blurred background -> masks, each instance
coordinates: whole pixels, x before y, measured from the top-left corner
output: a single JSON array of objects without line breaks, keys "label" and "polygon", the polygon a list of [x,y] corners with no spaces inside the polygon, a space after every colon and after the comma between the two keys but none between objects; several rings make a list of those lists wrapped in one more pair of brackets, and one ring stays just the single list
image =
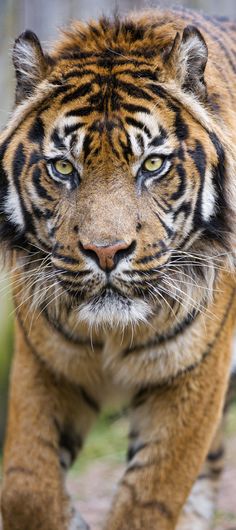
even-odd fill
[{"label": "blurred background", "polygon": [[[143,9],[158,6],[162,7],[180,4],[206,13],[231,17],[236,19],[236,0],[188,0],[174,1],[164,0],[160,2],[141,0],[0,0],[0,127],[2,128],[8,119],[14,100],[14,73],[11,61],[11,51],[15,38],[23,31],[28,28],[36,32],[44,47],[50,46],[50,42],[57,36],[58,28],[67,25],[72,19],[77,18],[84,20],[95,18],[102,14],[109,15],[117,8],[122,15],[133,9]],[[110,411],[102,418],[92,434],[79,467],[84,469],[89,461],[102,462],[105,455],[113,459],[113,470],[115,461],[119,467],[119,462],[124,459],[126,443],[126,423],[124,418]],[[0,275],[0,455],[4,437],[9,369],[13,346],[13,318],[9,282],[6,274],[3,271]],[[91,482],[94,482],[94,489],[99,490],[98,484],[95,477],[96,471],[102,478],[103,497],[107,495],[103,488],[107,470],[103,465],[102,472],[97,463],[98,468],[93,467],[93,472],[89,479],[89,470],[87,474],[87,481],[90,485],[89,490],[91,496]],[[231,415],[228,430],[228,437],[236,443],[236,406],[234,411]],[[227,497],[227,485],[224,485],[224,496],[229,498],[233,478],[230,474],[229,481],[229,493]],[[231,452],[231,464],[236,472],[236,454]],[[220,529],[225,528],[223,517],[220,521]],[[231,509],[227,508],[227,517],[231,517]],[[86,482],[84,493],[86,498]],[[235,524],[234,529],[236,529],[236,519],[234,519]],[[225,500],[222,507],[225,509]],[[235,478],[234,484],[236,484],[236,473]],[[108,489],[110,483],[108,479]]]}]

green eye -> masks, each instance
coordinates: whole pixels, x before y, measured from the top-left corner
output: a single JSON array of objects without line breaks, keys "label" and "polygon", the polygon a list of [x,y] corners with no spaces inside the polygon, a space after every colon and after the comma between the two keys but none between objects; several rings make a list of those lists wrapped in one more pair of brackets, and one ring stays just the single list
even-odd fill
[{"label": "green eye", "polygon": [[163,163],[163,159],[160,157],[151,157],[147,159],[146,160],[143,165],[143,169],[148,172],[153,172],[157,171],[162,167]]},{"label": "green eye", "polygon": [[73,165],[69,162],[69,161],[61,159],[63,160],[56,160],[53,165],[57,172],[64,176],[65,176],[69,175],[73,173],[74,169]]}]

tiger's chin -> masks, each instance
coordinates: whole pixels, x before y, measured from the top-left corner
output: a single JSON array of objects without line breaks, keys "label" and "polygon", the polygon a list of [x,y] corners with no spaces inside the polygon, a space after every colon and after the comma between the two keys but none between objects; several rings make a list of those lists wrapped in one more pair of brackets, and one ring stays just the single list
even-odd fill
[{"label": "tiger's chin", "polygon": [[152,314],[152,308],[146,301],[136,298],[132,299],[118,292],[108,289],[106,289],[102,294],[95,296],[86,302],[82,303],[78,310],[78,314],[79,320],[86,323],[91,327],[97,327],[122,328],[140,324],[146,322]]}]

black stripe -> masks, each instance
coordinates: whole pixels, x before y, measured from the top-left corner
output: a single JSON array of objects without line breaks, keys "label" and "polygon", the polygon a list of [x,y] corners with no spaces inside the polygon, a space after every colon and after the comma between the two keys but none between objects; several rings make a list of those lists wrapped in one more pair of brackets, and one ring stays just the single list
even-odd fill
[{"label": "black stripe", "polygon": [[44,199],[49,200],[47,201],[53,202],[54,200],[54,198],[48,193],[47,189],[42,186],[41,181],[42,172],[40,168],[41,167],[36,166],[33,171],[32,179],[35,187],[39,196]]},{"label": "black stripe", "polygon": [[83,389],[85,388],[81,386],[79,388],[83,399],[86,403],[94,412],[99,413],[100,409],[100,407],[96,400],[89,394],[88,394],[87,390]]},{"label": "black stripe", "polygon": [[192,206],[191,202],[183,202],[178,209],[173,212],[174,218],[175,221],[176,219],[181,212],[182,214],[183,212],[185,219],[192,213]]},{"label": "black stripe", "polygon": [[79,70],[79,64],[78,67],[71,70],[62,77],[66,80],[67,80],[71,78],[78,78],[83,77],[87,75],[95,75],[95,73],[92,69],[83,68],[81,64]]},{"label": "black stripe", "polygon": [[182,163],[178,163],[180,164],[177,164],[175,169],[179,177],[179,181],[180,180],[178,189],[170,196],[171,200],[175,200],[175,201],[182,197],[183,197],[186,187],[186,172],[185,168]]},{"label": "black stripe", "polygon": [[29,168],[34,165],[38,163],[42,160],[42,156],[40,152],[36,150],[33,150],[30,155],[30,157],[28,165]]},{"label": "black stripe", "polygon": [[169,100],[170,97],[164,88],[159,84],[149,83],[147,86],[148,89],[155,95],[165,100]]},{"label": "black stripe", "polygon": [[24,147],[23,143],[19,143],[17,147],[13,158],[12,169],[13,179],[18,196],[21,207],[21,211],[24,219],[26,229],[29,230],[33,234],[35,234],[34,222],[32,217],[25,207],[21,190],[21,185],[20,187],[22,173],[26,166],[26,156],[24,151]]},{"label": "black stripe", "polygon": [[83,97],[88,94],[91,89],[91,82],[87,82],[83,84],[75,90],[64,96],[61,101],[62,104],[65,104],[75,100],[75,99],[79,99],[82,97]]},{"label": "black stripe", "polygon": [[211,462],[215,462],[220,459],[222,459],[225,453],[223,446],[216,451],[208,453],[207,458],[208,461]]},{"label": "black stripe", "polygon": [[[125,53],[127,56],[127,51],[119,49],[112,49],[109,56],[107,52],[102,55],[101,56],[101,52],[76,52],[72,50],[65,52],[61,55],[59,60],[66,60],[70,59],[77,60],[78,64],[73,67],[76,68],[83,68],[87,69],[91,66],[100,66],[108,69],[112,63],[118,66],[129,65],[129,64],[133,65],[137,67],[145,66],[150,67],[150,63],[142,57],[138,57],[138,52],[136,57],[130,56],[125,57],[124,59],[120,57],[120,54]],[[86,63],[79,62],[84,59],[89,59]]]},{"label": "black stripe", "polygon": [[[34,216],[40,220],[43,218],[48,220],[54,216],[54,212],[48,209],[45,209],[44,205],[42,208],[42,209],[36,206],[32,203],[32,205],[31,205]],[[53,235],[53,229],[51,229],[50,234],[51,235]]]},{"label": "black stripe", "polygon": [[132,150],[130,139],[128,134],[125,130],[124,132],[126,133],[126,144],[120,137],[119,139],[119,143],[122,150],[123,156],[127,163],[129,163],[129,160],[133,153]]},{"label": "black stripe", "polygon": [[159,147],[157,146],[163,145],[164,142],[167,138],[167,133],[161,126],[160,129],[160,134],[153,138],[149,145],[150,146]]},{"label": "black stripe", "polygon": [[5,472],[6,475],[15,474],[19,473],[22,474],[29,476],[36,475],[36,473],[34,470],[25,468],[26,467],[20,466],[14,466],[7,468]]},{"label": "black stripe", "polygon": [[171,211],[172,209],[172,205],[168,204],[166,200],[162,197],[158,199],[157,198],[153,196],[153,199],[160,209],[165,213],[167,213]]},{"label": "black stripe", "polygon": [[137,447],[131,446],[129,447],[127,455],[127,461],[130,462],[135,456],[137,454],[144,449],[150,444],[146,443],[141,443],[136,446]]},{"label": "black stripe", "polygon": [[89,155],[90,155],[91,151],[90,147],[92,142],[92,138],[91,138],[90,134],[86,134],[84,138],[83,144],[84,160],[85,162]]},{"label": "black stripe", "polygon": [[189,128],[187,124],[182,117],[181,109],[175,104],[169,100],[168,102],[168,106],[175,114],[175,131],[176,135],[179,140],[180,141],[184,141],[188,138],[189,134]]},{"label": "black stripe", "polygon": [[78,260],[70,256],[67,256],[57,253],[54,249],[53,253],[53,257],[64,262],[65,263],[79,265],[81,264],[81,260]]},{"label": "black stripe", "polygon": [[[8,147],[10,142],[10,138],[6,138],[8,139],[0,145],[0,214],[2,214],[4,210],[4,203],[7,196],[8,190],[8,177],[6,172],[4,168],[3,161],[7,147]],[[2,222],[1,220],[1,224],[2,226]]]},{"label": "black stripe", "polygon": [[45,135],[44,131],[44,127],[42,119],[39,117],[37,117],[30,129],[28,133],[28,136],[29,140],[35,143],[41,144],[44,139],[44,135]]},{"label": "black stripe", "polygon": [[[59,321],[58,321],[53,318],[48,314],[47,309],[43,309],[42,312],[45,318],[49,324],[53,329],[53,331],[58,333],[63,336],[63,338],[70,342],[70,343],[75,344],[79,346],[84,346],[92,348],[91,347],[91,338],[87,338],[75,336],[71,335],[63,326],[63,324]],[[96,349],[100,349],[104,346],[103,343],[95,342],[93,340],[93,348]]]},{"label": "black stripe", "polygon": [[144,140],[141,134],[137,134],[136,137],[137,143],[138,141],[139,146],[142,151],[143,152],[145,148]]},{"label": "black stripe", "polygon": [[160,213],[154,212],[162,226],[166,232],[167,235],[169,239],[170,238],[172,237],[174,233],[173,229],[168,226],[163,220],[159,214]]},{"label": "black stripe", "polygon": [[[60,254],[54,250],[53,251],[53,258],[54,258],[64,262],[62,263],[67,263],[73,265],[81,265],[81,260],[74,258],[71,257],[73,256],[66,256],[62,254]],[[81,272],[81,274],[87,273],[90,271],[77,271],[78,273]],[[66,270],[60,267],[58,268],[61,270]],[[69,272],[76,272],[68,270],[66,271]]]},{"label": "black stripe", "polygon": [[127,111],[133,113],[137,112],[141,112],[146,114],[150,114],[150,110],[147,108],[141,105],[138,105],[130,103],[122,103],[122,108]]},{"label": "black stripe", "polygon": [[57,274],[58,275],[66,273],[76,278],[77,277],[84,277],[91,273],[91,271],[82,270],[74,271],[76,270],[71,270],[66,268],[58,267],[54,265],[55,270]]},{"label": "black stripe", "polygon": [[66,85],[61,85],[56,88],[55,89],[50,95],[49,98],[50,101],[53,101],[56,97],[66,93],[73,88],[73,85],[68,84]]},{"label": "black stripe", "polygon": [[66,425],[60,433],[59,444],[59,445],[62,449],[66,449],[70,454],[71,458],[71,463],[73,463],[76,458],[78,452],[82,447],[83,444],[81,436],[75,431],[73,426],[70,424],[71,425]]},{"label": "black stripe", "polygon": [[123,81],[117,79],[117,88],[123,91],[136,99],[144,99],[148,101],[152,101],[153,99],[149,93],[145,90],[131,83]]},{"label": "black stripe", "polygon": [[173,515],[169,508],[166,505],[166,504],[161,501],[156,500],[153,500],[149,501],[140,503],[141,507],[145,509],[157,510],[162,516],[170,520],[174,519],[173,518]]},{"label": "black stripe", "polygon": [[126,349],[122,352],[123,358],[131,354],[135,354],[141,352],[146,349],[148,349],[164,344],[169,341],[175,339],[179,335],[185,333],[186,329],[190,327],[196,319],[200,313],[198,310],[193,310],[195,311],[190,312],[187,316],[170,331],[168,333],[160,335],[156,334],[153,339],[145,343],[136,345],[131,348]]},{"label": "black stripe", "polygon": [[202,214],[204,181],[205,180],[206,164],[206,156],[205,151],[202,144],[199,140],[195,140],[195,147],[193,150],[189,149],[188,152],[194,162],[196,168],[197,168],[200,179],[199,187],[197,195],[197,199],[194,212],[194,216],[193,220],[195,229],[201,227],[204,221]]},{"label": "black stripe", "polygon": [[[136,259],[136,264],[144,264],[149,263],[149,262],[160,258],[163,254],[163,250],[159,250],[158,252],[152,255],[148,256],[146,256],[137,260]],[[140,272],[144,274],[147,272],[145,271],[138,271],[136,272]]]},{"label": "black stripe", "polygon": [[179,106],[179,102],[169,95],[166,91],[161,85],[150,83],[148,86],[149,90],[159,97],[165,100],[168,107],[175,115],[175,132],[177,137],[181,142],[187,139],[189,135],[189,129],[187,123],[183,120],[180,107]]},{"label": "black stripe", "polygon": [[51,135],[51,140],[58,149],[64,149],[65,147],[65,145],[62,138],[59,135],[59,133],[57,129],[54,129],[54,130]]},{"label": "black stripe", "polygon": [[212,168],[212,174],[213,178],[212,181],[217,194],[216,205],[216,213],[208,222],[205,227],[205,237],[218,240],[226,249],[228,242],[227,233],[231,234],[231,229],[230,218],[228,218],[228,210],[229,210],[227,202],[225,198],[226,174],[226,159],[224,149],[217,136],[212,131],[209,136],[215,148],[218,159],[218,164]]},{"label": "black stripe", "polygon": [[69,125],[65,125],[64,130],[64,135],[66,136],[72,134],[78,130],[83,127],[84,124],[82,123],[75,123],[77,124]]},{"label": "black stripe", "polygon": [[126,478],[123,478],[122,482],[121,480],[121,485],[129,489],[130,494],[132,502],[135,506],[139,506],[143,510],[147,509],[156,510],[164,517],[171,520],[173,519],[173,515],[172,513],[162,501],[158,501],[157,499],[144,502],[139,500],[139,498],[136,492],[136,489],[134,485],[129,483]]},{"label": "black stripe", "polygon": [[79,299],[81,303],[82,299],[83,301],[84,293],[81,291],[80,293],[79,287],[81,287],[80,284],[75,284],[72,280],[70,281],[69,279],[67,280],[64,279],[64,275],[62,278],[59,274],[57,277],[57,278],[60,283],[60,284],[68,293],[72,294],[74,299]]},{"label": "black stripe", "polygon": [[23,143],[19,143],[15,151],[15,152],[12,165],[12,171],[14,183],[16,187],[16,189],[19,193],[19,183],[22,172],[26,162],[26,157],[24,151],[24,147]]},{"label": "black stripe", "polygon": [[[220,466],[219,468],[211,468],[211,471],[210,472],[213,477],[218,479],[219,475],[220,476],[223,471],[224,467]],[[235,530],[236,529],[232,529],[230,530]],[[227,529],[229,530],[231,529]]]},{"label": "black stripe", "polygon": [[130,70],[132,69],[128,69],[124,70],[119,71],[119,75],[127,75],[131,77],[131,78],[138,79],[143,78],[148,79],[155,82],[157,81],[157,76],[156,71],[154,71],[150,69],[139,69],[138,71]]},{"label": "black stripe", "polygon": [[90,115],[93,111],[94,109],[90,106],[86,106],[77,109],[73,109],[67,112],[66,112],[65,116],[68,117],[81,117]]},{"label": "black stripe", "polygon": [[148,127],[140,121],[132,117],[128,116],[125,119],[125,120],[127,124],[135,127],[142,130],[144,132],[145,132],[148,137],[151,138],[151,133]]},{"label": "black stripe", "polygon": [[[60,54],[60,60],[65,60],[67,61],[71,59],[78,59],[78,60],[90,58],[100,57],[100,53],[98,52],[85,52],[70,50],[66,50],[65,52]],[[97,62],[94,63],[97,64]]]}]

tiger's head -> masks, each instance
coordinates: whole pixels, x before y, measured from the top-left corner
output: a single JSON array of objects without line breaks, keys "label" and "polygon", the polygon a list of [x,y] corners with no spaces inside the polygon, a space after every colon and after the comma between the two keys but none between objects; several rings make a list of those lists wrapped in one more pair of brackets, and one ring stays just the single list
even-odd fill
[{"label": "tiger's head", "polygon": [[28,30],[16,40],[13,55],[17,81],[15,110],[1,138],[1,236],[21,259],[21,264],[27,275],[34,267],[36,276],[30,286],[36,294],[38,305],[48,311],[54,311],[55,299],[77,313],[79,318],[91,324],[125,325],[145,320],[161,311],[176,315],[183,308],[192,311],[209,300],[217,273],[219,256],[231,254],[230,238],[232,215],[229,193],[229,164],[222,139],[223,135],[210,107],[208,88],[204,77],[207,60],[207,46],[200,32],[193,26],[184,27],[183,21],[156,14],[156,22],[146,18],[109,21],[104,19],[88,25],[76,23],[67,31],[50,55],[44,53],[35,34]]}]

